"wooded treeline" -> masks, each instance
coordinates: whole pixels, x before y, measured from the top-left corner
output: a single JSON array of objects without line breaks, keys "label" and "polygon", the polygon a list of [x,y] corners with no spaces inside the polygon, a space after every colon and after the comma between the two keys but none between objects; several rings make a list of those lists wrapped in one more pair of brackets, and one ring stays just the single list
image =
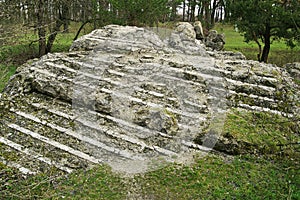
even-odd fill
[{"label": "wooded treeline", "polygon": [[2,0],[0,2],[1,20],[0,31],[1,37],[0,41],[3,43],[7,42],[7,37],[10,37],[15,30],[10,30],[12,24],[17,24],[24,27],[33,29],[38,34],[39,40],[39,54],[40,56],[50,52],[57,33],[61,31],[68,32],[68,25],[73,21],[82,23],[82,28],[86,23],[92,23],[95,29],[108,24],[134,25],[139,26],[153,26],[159,22],[174,21],[190,21],[201,20],[207,28],[212,27],[215,21],[223,20],[225,15],[225,4],[224,0],[133,0]]},{"label": "wooded treeline", "polygon": [[[77,22],[82,24],[78,31],[77,37],[81,29],[88,23],[92,24],[95,29],[108,24],[113,24],[143,26],[156,26],[159,22],[180,21],[184,21],[193,22],[199,20],[207,31],[212,28],[216,22],[222,21],[226,20],[236,24],[240,31],[244,34],[246,41],[254,41],[258,44],[259,50],[258,60],[267,62],[270,45],[273,39],[285,38],[292,47],[294,39],[300,41],[300,5],[299,0],[0,0],[0,45],[8,44],[9,39],[13,37],[15,33],[27,29],[33,30],[38,36],[38,40],[32,42],[38,42],[39,46],[39,57],[51,51],[52,46],[58,32],[68,32],[70,22]],[[261,43],[263,43],[266,48],[262,50]]]},{"label": "wooded treeline", "polygon": [[50,20],[56,19],[59,17],[64,20],[84,21],[89,20],[95,20],[103,22],[117,21],[123,24],[132,25],[151,24],[156,21],[171,21],[176,20],[191,21],[200,20],[204,22],[206,21],[213,24],[215,20],[223,20],[227,13],[226,4],[230,0],[148,0],[74,0],[5,0],[0,1],[1,13],[5,13],[8,18],[25,22],[35,22],[38,16],[38,12],[42,12],[43,18]]}]

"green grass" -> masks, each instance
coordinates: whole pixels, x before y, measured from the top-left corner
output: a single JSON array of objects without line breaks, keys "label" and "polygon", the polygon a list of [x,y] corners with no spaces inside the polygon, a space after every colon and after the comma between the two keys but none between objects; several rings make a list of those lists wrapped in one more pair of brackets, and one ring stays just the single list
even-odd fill
[{"label": "green grass", "polygon": [[278,115],[261,112],[250,112],[240,111],[233,109],[227,117],[224,127],[223,133],[224,137],[230,138],[236,141],[241,143],[241,150],[247,150],[248,152],[264,154],[276,154],[278,155],[282,153],[287,154],[292,154],[296,153],[296,155],[300,156],[299,152],[297,154],[297,148],[299,150],[300,144],[294,145],[295,143],[300,142],[300,128],[299,119],[295,118],[290,119]]},{"label": "green grass", "polygon": [[[43,174],[25,179],[20,178],[15,180],[11,180],[11,184],[2,185],[0,193],[1,197],[5,199],[126,199],[127,196],[131,199],[177,199],[175,200],[195,199],[299,199],[300,195],[299,190],[300,178],[298,173],[299,167],[289,160],[283,159],[280,161],[268,160],[251,156],[239,156],[232,158],[223,159],[217,156],[210,155],[203,158],[196,158],[196,161],[190,166],[186,166],[178,164],[172,164],[161,169],[132,177],[123,177],[111,171],[109,167],[103,166],[96,167],[87,171],[78,171],[70,175],[56,177],[52,175]],[[13,174],[9,169],[5,172]]]},{"label": "green grass", "polygon": [[[52,48],[52,52],[61,52],[68,51],[78,30],[80,25],[79,23],[71,23],[69,31],[69,33],[58,34]],[[91,24],[87,24],[82,30],[79,36],[79,37],[86,34],[90,33],[93,29]]]},{"label": "green grass", "polygon": [[[239,51],[243,53],[247,58],[248,59],[257,60],[258,48],[257,43],[253,42],[248,43],[244,42],[244,38],[240,33],[235,31],[233,26],[229,24],[215,24],[217,25],[213,28],[215,29],[220,33],[224,33],[225,35],[225,50],[232,51]],[[276,65],[281,66],[287,63],[292,62],[300,62],[300,46],[296,46],[295,48],[291,49],[286,45],[284,41],[274,41],[271,46],[269,57],[269,63],[278,64]]]},{"label": "green grass", "polygon": [[12,65],[7,66],[5,65],[0,64],[0,93],[3,90],[10,77],[14,74],[16,70],[16,66]]},{"label": "green grass", "polygon": [[37,48],[33,46],[29,46],[22,44],[18,45],[10,46],[4,46],[0,47],[0,92],[3,90],[10,77],[15,73],[17,67],[22,64],[27,60],[36,57]]},{"label": "green grass", "polygon": [[[227,161],[215,156],[208,156],[203,159],[199,159],[191,166],[172,165],[157,171],[149,173],[142,177],[136,177],[137,183],[142,189],[142,196],[147,196],[151,199],[287,199],[289,195],[292,197],[300,196],[295,191],[300,177],[293,178],[296,169],[289,171],[278,168],[277,163],[273,163],[260,159],[255,158],[250,156],[246,157],[236,157],[231,160]],[[289,194],[289,190],[294,192]]]}]

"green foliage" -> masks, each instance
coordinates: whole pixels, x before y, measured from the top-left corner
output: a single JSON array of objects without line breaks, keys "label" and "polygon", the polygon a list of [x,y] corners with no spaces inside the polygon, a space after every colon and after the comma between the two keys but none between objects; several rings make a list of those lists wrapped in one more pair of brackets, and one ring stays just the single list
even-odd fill
[{"label": "green foliage", "polygon": [[244,33],[245,39],[248,42],[253,40],[262,38],[266,32],[266,26],[269,25],[272,30],[271,34],[275,39],[284,38],[291,41],[288,43],[291,43],[293,39],[299,40],[299,33],[300,13],[299,8],[300,4],[298,0],[285,1],[271,0],[242,0],[232,1],[230,4],[230,8],[232,13],[231,18],[234,21],[241,32]]},{"label": "green foliage", "polygon": [[[226,40],[225,49],[227,51],[237,51],[241,52],[245,55],[247,59],[256,60],[257,60],[257,45],[255,42],[251,41],[247,43],[245,42],[243,37],[240,33],[235,31],[234,26],[230,24],[223,24],[219,23],[213,28],[215,29],[220,33],[224,33],[225,35],[225,42]],[[268,62],[280,66],[282,66],[287,63],[296,62],[300,62],[300,46],[296,46],[295,48],[291,49],[287,46],[284,40],[275,40],[272,44],[272,49],[269,55],[269,59]]]},{"label": "green foliage", "polygon": [[15,73],[16,68],[17,67],[12,65],[8,66],[0,64],[0,93],[3,90],[10,77]]},{"label": "green foliage", "polygon": [[297,0],[286,1],[270,0],[239,0],[235,1],[229,1],[229,6],[231,13],[230,17],[231,17],[232,22],[236,23],[236,25],[239,31],[244,34],[245,42],[254,41],[260,46],[261,41],[264,45],[263,52],[259,51],[260,62],[261,61],[267,62],[269,50],[270,50],[270,43],[274,40],[285,39],[286,43],[291,47],[295,47],[295,41],[300,41],[299,33],[300,17],[300,2]]}]

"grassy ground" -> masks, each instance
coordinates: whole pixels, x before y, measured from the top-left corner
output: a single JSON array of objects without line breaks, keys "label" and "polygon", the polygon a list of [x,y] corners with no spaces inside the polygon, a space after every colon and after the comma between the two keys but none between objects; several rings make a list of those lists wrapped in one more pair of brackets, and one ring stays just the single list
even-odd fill
[{"label": "grassy ground", "polygon": [[229,161],[225,161],[215,156],[210,156],[203,159],[199,159],[191,166],[184,166],[176,164],[172,164],[162,169],[133,177],[121,177],[114,173],[106,166],[101,166],[88,171],[79,171],[66,177],[61,177],[57,178],[44,175],[29,178],[16,183],[8,189],[2,186],[1,196],[7,199],[122,199],[149,199],[153,200],[170,199],[182,200],[191,199],[279,199],[300,199],[298,187],[300,183],[295,166],[291,170],[291,165],[284,163],[287,168],[282,168],[283,164],[252,157],[236,157]]},{"label": "grassy ground", "polygon": [[[290,199],[300,199],[299,152],[299,145],[279,145],[299,142],[299,122],[272,116],[265,114],[247,113],[234,110],[228,115],[224,128],[224,135],[229,135],[236,140],[254,144],[254,148],[259,149],[258,153],[253,152],[235,156],[210,155],[203,158],[200,156],[195,158],[195,162],[189,166],[178,164],[171,164],[161,169],[132,177],[123,177],[113,172],[106,166],[98,166],[90,170],[81,170],[69,175],[43,174],[25,178],[13,169],[0,164],[0,199],[179,199]],[[29,46],[24,44],[7,47],[0,47],[0,92],[8,79],[14,72],[17,66],[25,60],[34,56],[37,50],[35,44]],[[217,25],[218,32],[226,32],[226,50],[242,51],[249,58],[256,58],[256,45],[243,43],[243,38],[228,25]],[[293,58],[299,59],[299,48],[292,51],[286,49],[283,43],[275,43],[272,47],[270,61],[278,59],[281,63]],[[73,30],[70,34],[59,35],[53,51],[63,51],[67,50],[74,36]]]},{"label": "grassy ground", "polygon": [[3,88],[4,88],[10,77],[14,74],[16,70],[16,66],[14,65],[6,65],[0,64],[0,90],[1,92]]}]

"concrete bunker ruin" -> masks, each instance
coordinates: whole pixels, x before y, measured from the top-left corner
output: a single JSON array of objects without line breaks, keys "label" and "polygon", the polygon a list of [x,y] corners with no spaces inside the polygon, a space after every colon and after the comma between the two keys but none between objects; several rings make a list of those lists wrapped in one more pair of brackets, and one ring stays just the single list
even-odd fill
[{"label": "concrete bunker ruin", "polygon": [[222,51],[210,51],[198,40],[193,27],[187,23],[180,23],[168,38],[163,40],[155,33],[143,28],[112,25],[96,30],[74,42],[68,53],[56,53],[46,55],[39,59],[29,61],[18,69],[16,73],[11,79],[0,98],[0,132],[1,151],[10,156],[0,158],[2,162],[20,169],[25,173],[37,173],[53,167],[60,171],[71,172],[75,169],[87,167],[92,164],[105,163],[117,170],[129,173],[143,172],[155,167],[156,160],[175,161],[196,151],[207,152],[214,148],[215,144],[221,141],[220,134],[228,109],[235,107],[250,110],[264,111],[288,116],[299,113],[299,105],[293,103],[298,98],[292,78],[286,71],[274,65],[247,60],[242,54]]}]

